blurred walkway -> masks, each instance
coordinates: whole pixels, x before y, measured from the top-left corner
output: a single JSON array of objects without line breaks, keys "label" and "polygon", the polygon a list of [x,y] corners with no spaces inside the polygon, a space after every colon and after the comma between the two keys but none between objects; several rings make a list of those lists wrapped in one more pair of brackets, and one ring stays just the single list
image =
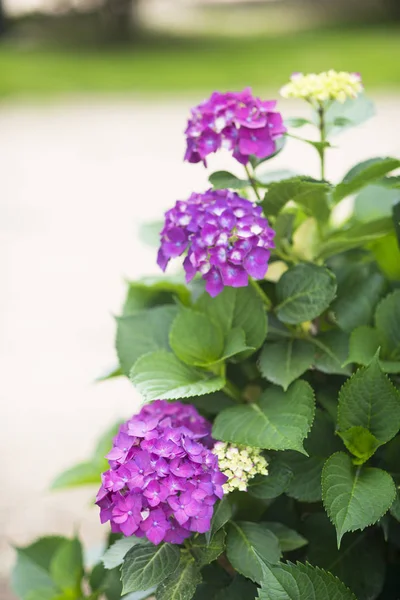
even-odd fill
[{"label": "blurred walkway", "polygon": [[[115,363],[113,348],[114,328],[112,313],[117,313],[124,293],[123,277],[136,278],[147,273],[156,273],[154,250],[140,246],[134,229],[139,222],[160,217],[162,210],[194,190],[203,190],[207,187],[206,174],[200,165],[183,164],[184,139],[182,135],[191,99],[161,105],[125,100],[117,101],[77,101],[55,105],[0,105],[0,281],[0,348],[1,382],[0,447],[2,482],[0,505],[0,570],[7,571],[13,559],[9,543],[25,544],[36,535],[54,532],[71,533],[76,526],[91,543],[98,543],[105,532],[98,523],[97,511],[90,508],[95,490],[49,494],[48,487],[55,474],[88,456],[99,433],[117,418],[133,413],[139,399],[126,379],[95,385],[93,379]],[[400,143],[395,132],[400,130],[399,98],[393,97],[377,98],[379,116],[358,130],[337,139],[347,148],[342,155],[331,151],[327,176],[338,178],[354,163],[371,156],[400,154]],[[292,141],[273,165],[273,170],[287,167],[314,175],[317,161],[313,149]],[[223,167],[238,171],[227,156],[210,161],[212,169]],[[286,115],[295,115],[299,111],[289,103]]]}]

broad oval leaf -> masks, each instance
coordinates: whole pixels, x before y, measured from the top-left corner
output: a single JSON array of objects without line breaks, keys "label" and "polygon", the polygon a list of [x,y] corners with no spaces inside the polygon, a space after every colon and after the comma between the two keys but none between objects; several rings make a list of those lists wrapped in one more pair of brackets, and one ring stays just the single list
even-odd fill
[{"label": "broad oval leaf", "polygon": [[318,220],[326,220],[329,216],[329,210],[327,202],[327,195],[330,189],[330,185],[324,182],[316,181],[306,177],[294,177],[289,179],[270,183],[267,191],[261,203],[264,211],[267,216],[277,216],[282,209],[289,201],[293,201],[300,205],[309,216],[313,216]]},{"label": "broad oval leaf", "polygon": [[218,377],[190,367],[181,362],[171,353],[160,351],[142,356],[135,364],[130,375],[131,381],[147,402],[157,399],[169,400],[199,396],[222,389],[226,383],[222,377]]},{"label": "broad oval leaf", "polygon": [[278,282],[276,288],[277,298],[278,304],[276,308],[276,313],[279,319],[285,323],[296,324],[314,319],[327,309],[335,296],[336,292],[336,279],[332,272],[324,267],[317,266],[311,264],[303,263],[292,267],[284,273]]},{"label": "broad oval leaf", "polygon": [[314,349],[313,345],[306,341],[294,339],[290,339],[273,343],[266,343],[263,348],[258,363],[259,369],[264,377],[271,382],[282,387],[285,391],[292,382],[300,377],[312,364],[314,355]]},{"label": "broad oval leaf", "polygon": [[371,183],[380,179],[400,166],[400,160],[388,157],[376,157],[363,162],[355,166],[346,174],[341,183],[337,185],[333,193],[333,199],[337,202],[347,196],[354,193],[363,187]]},{"label": "broad oval leaf", "polygon": [[342,452],[335,453],[326,461],[322,474],[322,480],[323,502],[328,516],[336,528],[338,545],[339,547],[343,535],[347,532],[365,528],[377,522],[389,509],[395,497],[396,489],[392,478],[387,472],[377,468],[354,466],[350,457]]},{"label": "broad oval leaf", "polygon": [[185,554],[181,554],[179,565],[172,573],[161,582],[156,591],[156,596],[157,600],[191,600],[195,594],[197,586],[201,583],[202,579],[200,571],[193,558],[189,555]]},{"label": "broad oval leaf", "polygon": [[259,600],[303,600],[311,600],[312,598],[316,600],[357,600],[353,593],[338,579],[333,575],[319,568],[306,564],[281,563],[279,566],[263,566],[263,581],[258,593]]},{"label": "broad oval leaf", "polygon": [[126,555],[121,570],[121,579],[123,586],[123,594],[147,589],[158,584],[167,578],[172,572],[176,570],[179,564],[180,556],[179,548],[177,546],[167,543],[156,546],[149,543],[134,546]]},{"label": "broad oval leaf", "polygon": [[161,306],[139,311],[132,315],[120,317],[117,317],[117,324],[116,347],[118,357],[123,373],[128,376],[132,367],[139,358],[147,353],[162,349],[169,350],[169,333],[171,325],[177,314],[178,310],[176,306]]},{"label": "broad oval leaf", "polygon": [[213,429],[213,436],[217,439],[259,448],[278,450],[292,449],[304,453],[303,442],[309,431],[313,422],[315,407],[313,389],[305,381],[297,381],[285,392],[276,387],[269,388],[263,395],[259,403],[233,407],[222,411],[216,418]]},{"label": "broad oval leaf", "polygon": [[267,500],[276,498],[288,490],[289,485],[293,475],[292,470],[284,464],[275,456],[272,460],[268,462],[268,476],[258,475],[250,480],[248,484],[248,493],[253,497]]},{"label": "broad oval leaf", "polygon": [[316,348],[313,364],[316,369],[324,373],[331,374],[350,375],[352,371],[350,367],[345,365],[348,356],[349,348],[349,334],[339,330],[329,330],[309,339]]},{"label": "broad oval leaf", "polygon": [[214,189],[224,189],[228,188],[233,189],[242,189],[250,186],[250,182],[248,179],[244,180],[239,178],[233,174],[227,171],[219,171],[212,173],[209,177],[209,181],[212,185]]},{"label": "broad oval leaf", "polygon": [[[123,308],[123,316],[127,316],[133,314],[137,311],[161,305],[174,304],[176,297],[182,305],[190,305],[190,292],[186,286],[182,277],[161,275],[160,277],[145,277],[139,280],[127,282],[128,288],[127,294]],[[161,231],[163,222],[158,230]],[[159,243],[159,233],[158,240],[157,246]]]},{"label": "broad oval leaf", "polygon": [[232,516],[233,512],[228,496],[224,496],[214,507],[213,517],[212,517],[210,530],[205,534],[206,539],[209,544],[210,541],[217,532],[229,521]]},{"label": "broad oval leaf", "polygon": [[376,329],[370,326],[365,325],[354,329],[350,337],[349,350],[349,355],[346,364],[351,363],[356,363],[365,366],[371,362],[379,348],[379,338]]},{"label": "broad oval leaf", "polygon": [[117,567],[122,564],[125,557],[129,550],[133,547],[137,545],[141,544],[145,542],[145,538],[139,538],[135,536],[128,537],[124,537],[118,540],[111,545],[106,551],[101,559],[104,566],[107,570],[113,569]]},{"label": "broad oval leaf", "polygon": [[386,443],[396,435],[400,428],[400,395],[387,376],[382,372],[377,355],[369,366],[359,369],[342,387],[339,394],[338,415],[338,427],[343,432],[353,427],[362,427],[369,431],[377,440],[381,444]]},{"label": "broad oval leaf", "polygon": [[170,329],[169,338],[170,345],[173,351],[180,360],[187,364],[195,366],[202,366],[215,362],[221,357],[224,346],[224,337],[221,328],[216,324],[207,316],[192,309],[182,308],[174,320]]},{"label": "broad oval leaf", "polygon": [[207,540],[207,536],[203,534],[193,538],[190,543],[191,552],[195,559],[197,566],[201,568],[217,559],[221,555],[225,548],[225,533],[224,529],[220,528],[217,533],[214,534],[209,542]]},{"label": "broad oval leaf", "polygon": [[278,538],[268,528],[264,523],[240,522],[230,522],[227,531],[227,555],[228,559],[234,568],[241,574],[258,583],[262,580],[262,571],[260,558],[269,563],[275,563],[279,561],[281,552]]},{"label": "broad oval leaf", "polygon": [[76,538],[72,540],[66,540],[56,551],[52,559],[50,566],[50,574],[55,584],[64,591],[73,590],[79,590],[84,571],[83,568],[83,556],[81,542]]},{"label": "broad oval leaf", "polygon": [[339,253],[356,248],[362,248],[377,240],[381,239],[388,234],[393,232],[393,221],[389,218],[383,218],[372,222],[351,224],[347,229],[343,228],[342,230],[334,232],[320,245],[319,249],[318,258],[324,260]]},{"label": "broad oval leaf", "polygon": [[375,322],[378,335],[382,348],[382,355],[385,359],[392,360],[400,360],[400,290],[396,290],[384,298],[377,307],[375,315]]},{"label": "broad oval leaf", "polygon": [[268,521],[264,524],[268,526],[269,530],[273,532],[279,540],[279,544],[282,552],[290,552],[305,546],[309,542],[305,538],[296,531],[283,524],[279,522],[272,522]]}]

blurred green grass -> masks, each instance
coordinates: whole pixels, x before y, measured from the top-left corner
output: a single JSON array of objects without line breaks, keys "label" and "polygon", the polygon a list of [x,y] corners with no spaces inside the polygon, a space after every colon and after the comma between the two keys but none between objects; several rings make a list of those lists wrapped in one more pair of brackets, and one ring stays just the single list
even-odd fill
[{"label": "blurred green grass", "polygon": [[11,44],[0,45],[0,96],[45,96],[69,93],[99,93],[130,92],[142,94],[192,92],[207,93],[212,89],[238,88],[251,84],[256,91],[275,90],[284,83],[293,71],[319,71],[331,68],[361,72],[367,90],[400,90],[400,29],[396,27],[369,27],[360,29],[344,28],[291,33],[284,35],[269,35],[233,38],[197,37],[155,37],[147,42],[129,47],[90,49],[23,49]]}]

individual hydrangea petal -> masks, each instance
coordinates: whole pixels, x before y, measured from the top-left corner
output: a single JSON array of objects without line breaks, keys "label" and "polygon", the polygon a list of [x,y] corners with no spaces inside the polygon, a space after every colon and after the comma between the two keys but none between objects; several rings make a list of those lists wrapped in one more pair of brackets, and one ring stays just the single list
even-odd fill
[{"label": "individual hydrangea petal", "polygon": [[[262,215],[262,207],[228,190],[211,190],[202,194],[192,194],[187,201],[178,201],[172,209],[168,210],[165,216],[165,223],[161,234],[161,246],[159,252],[159,263],[164,270],[169,259],[165,262],[164,258],[171,252],[170,246],[171,230],[175,239],[184,239],[188,253],[183,262],[187,281],[191,280],[198,272],[206,282],[205,290],[213,297],[217,296],[225,286],[242,287],[248,285],[248,274],[258,280],[263,278],[266,272],[270,249],[274,247],[273,240],[275,233],[269,226],[268,221]],[[254,135],[261,135],[256,144],[264,143],[265,133],[260,129],[253,129]],[[175,230],[180,227],[184,233],[179,237]]]},{"label": "individual hydrangea petal", "polygon": [[[202,161],[206,164],[206,157],[222,148],[228,149],[240,163],[245,164],[249,161],[249,156],[253,154],[260,158],[265,158],[274,153],[276,148],[275,140],[280,137],[286,132],[281,115],[276,110],[276,101],[263,101],[253,96],[250,87],[240,92],[213,93],[211,97],[192,109],[185,133],[187,142],[185,160],[194,163]],[[251,140],[250,135],[246,131],[257,132],[255,140]]]},{"label": "individual hydrangea petal", "polygon": [[285,98],[291,98],[304,99],[310,102],[315,102],[318,104],[334,100],[343,103],[347,98],[354,99],[364,90],[360,74],[341,71],[330,70],[318,74],[310,73],[312,74],[293,73],[288,84],[281,89],[281,95]]},{"label": "individual hydrangea petal", "polygon": [[[179,544],[194,532],[209,529],[213,506],[220,497],[221,486],[227,479],[218,468],[218,461],[212,452],[211,425],[194,407],[177,402],[171,403],[159,400],[144,406],[139,413],[123,424],[114,440],[114,447],[109,453],[110,469],[102,474],[102,484],[96,498],[96,502],[100,509],[100,519],[102,523],[110,521],[112,532],[145,537],[156,545],[164,540]],[[216,473],[223,479],[222,483],[216,479]],[[207,474],[211,468],[213,474]]]}]

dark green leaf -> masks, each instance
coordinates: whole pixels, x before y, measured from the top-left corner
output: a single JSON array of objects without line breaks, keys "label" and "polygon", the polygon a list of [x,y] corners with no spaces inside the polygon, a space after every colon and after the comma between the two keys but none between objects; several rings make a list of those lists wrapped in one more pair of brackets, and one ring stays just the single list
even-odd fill
[{"label": "dark green leaf", "polygon": [[366,366],[370,363],[377,352],[379,347],[379,340],[377,332],[373,327],[367,326],[360,326],[353,331],[350,338],[349,353],[347,363],[355,363]]},{"label": "dark green leaf", "polygon": [[276,308],[276,314],[281,321],[292,324],[296,324],[311,320],[320,315],[329,305],[335,296],[336,292],[336,277],[326,268],[310,264],[302,263],[291,268],[283,274],[277,284],[276,289],[278,304]]},{"label": "dark green leaf", "polygon": [[338,417],[338,426],[342,433],[353,427],[359,426],[363,427],[373,434],[380,444],[384,444],[394,437],[400,428],[400,394],[382,371],[376,356],[369,366],[359,369],[342,387],[339,394]]},{"label": "dark green leaf", "polygon": [[285,392],[276,387],[269,388],[261,398],[259,404],[252,403],[246,406],[237,406],[222,411],[216,418],[213,429],[213,436],[217,439],[255,447],[276,450],[292,449],[304,453],[303,441],[310,429],[313,421],[315,406],[313,390],[305,381],[297,381]]},{"label": "dark green leaf", "polygon": [[291,339],[272,343],[266,343],[263,348],[258,362],[259,368],[263,376],[271,382],[281,386],[286,390],[291,383],[302,375],[312,364],[314,355],[314,347],[309,342],[295,339]]},{"label": "dark green leaf", "polygon": [[142,356],[135,364],[130,375],[132,382],[147,402],[156,399],[170,400],[198,396],[222,389],[226,382],[222,377],[218,377],[190,367],[181,362],[171,353],[160,351]]},{"label": "dark green leaf", "polygon": [[339,551],[337,547],[335,530],[326,515],[321,512],[308,517],[305,523],[304,532],[309,541],[308,553],[307,557],[312,564],[323,568],[335,575],[356,594],[358,600],[374,600],[378,597],[382,590],[385,578],[385,566],[384,549],[381,538],[373,535],[366,531],[347,534]]},{"label": "dark green leaf", "polygon": [[394,501],[390,508],[390,513],[396,520],[400,522],[400,492],[399,487],[397,487],[396,492],[396,496]]},{"label": "dark green leaf", "polygon": [[380,239],[384,236],[393,231],[393,223],[391,219],[387,218],[383,218],[372,222],[351,224],[347,229],[343,229],[337,232],[332,233],[320,246],[319,251],[318,258],[325,259],[335,255],[355,248],[364,247],[374,241]]},{"label": "dark green leaf", "polygon": [[309,339],[315,345],[316,349],[314,359],[314,365],[316,369],[324,373],[330,374],[347,375],[351,375],[351,368],[348,366],[344,366],[349,352],[349,334],[338,330],[331,330],[318,335]]},{"label": "dark green leaf", "polygon": [[[233,580],[231,584],[217,593],[214,600],[249,600],[255,598],[255,594],[257,593],[257,587],[250,580],[245,578],[240,575],[236,575]],[[210,600],[209,598],[204,600]]]},{"label": "dark green leaf", "polygon": [[392,360],[400,360],[400,290],[396,290],[384,298],[378,305],[375,315],[376,328],[382,348],[382,353],[383,357]]},{"label": "dark green leaf", "polygon": [[224,346],[224,336],[221,328],[206,315],[191,309],[182,308],[174,320],[171,327],[169,337],[170,346],[178,358],[187,364],[195,366],[204,366],[215,362],[221,357]]},{"label": "dark green leaf", "polygon": [[321,474],[326,458],[343,447],[338,437],[334,433],[334,426],[331,419],[328,414],[317,408],[315,420],[311,431],[308,437],[305,441],[304,445],[309,457],[304,456],[296,452],[285,452],[278,455],[278,460],[285,466],[293,472],[286,493],[291,497],[302,502],[307,502],[311,503],[320,501],[322,497],[321,480]]},{"label": "dark green leaf", "polygon": [[[252,348],[259,348],[262,344],[266,336],[267,330],[267,319],[264,307],[261,299],[251,285],[244,288],[239,288],[225,287],[222,293],[215,298],[211,298],[208,294],[203,294],[199,299],[196,305],[196,308],[208,315],[211,320],[219,324],[226,337],[233,328],[240,328],[245,332],[246,344]],[[250,355],[253,351],[246,351],[242,356]]]},{"label": "dark green leaf", "polygon": [[248,493],[253,497],[266,500],[273,499],[279,496],[283,493],[287,491],[293,474],[290,468],[285,465],[276,456],[268,464],[268,475],[264,476],[258,475],[249,481],[248,488]]},{"label": "dark green leaf", "polygon": [[207,394],[203,396],[197,396],[190,399],[190,403],[194,405],[199,411],[208,415],[217,415],[220,411],[235,405],[235,401],[228,397],[223,391],[218,391]]},{"label": "dark green leaf", "polygon": [[400,198],[400,189],[392,189],[382,184],[370,184],[360,191],[355,199],[354,208],[354,216],[358,222],[368,222],[387,217],[391,217],[393,206]]},{"label": "dark green leaf", "polygon": [[208,543],[205,535],[201,535],[193,538],[190,543],[190,550],[196,561],[197,566],[201,568],[217,559],[221,555],[225,548],[225,532],[221,527],[212,537]]},{"label": "dark green leaf", "polygon": [[258,583],[262,580],[262,570],[259,556],[262,560],[272,563],[278,562],[280,557],[280,551],[279,540],[268,528],[264,523],[238,522],[230,522],[227,529],[227,555],[228,559],[234,568],[241,574]]},{"label": "dark green leaf", "polygon": [[308,543],[306,539],[296,531],[279,522],[271,522],[269,521],[265,523],[268,527],[275,535],[278,538],[280,547],[282,552],[288,552],[304,547]]},{"label": "dark green leaf", "polygon": [[82,546],[78,539],[64,541],[62,545],[57,549],[52,559],[50,566],[50,573],[52,578],[56,585],[64,591],[79,591],[82,577],[83,577],[83,563]]},{"label": "dark green leaf", "polygon": [[[107,600],[120,600],[122,592],[122,584],[120,578],[120,570],[117,568],[107,571],[102,563],[98,563],[93,569],[89,578],[89,583],[92,591],[98,594],[103,592]],[[142,598],[148,597],[142,592]],[[128,600],[129,596],[125,598]]]},{"label": "dark green leaf", "polygon": [[176,298],[184,305],[190,305],[190,293],[182,278],[175,276],[162,276],[160,277],[148,277],[135,281],[128,282],[128,290],[123,309],[123,316],[128,316],[140,310],[160,305],[173,304]]},{"label": "dark green leaf", "polygon": [[169,350],[169,334],[170,328],[177,314],[178,310],[176,306],[162,306],[140,311],[132,315],[124,317],[117,317],[117,325],[116,348],[121,367],[125,375],[129,375],[131,368],[140,357],[150,352],[162,349]]},{"label": "dark green leaf", "polygon": [[156,546],[150,543],[137,545],[130,549],[124,560],[121,571],[121,578],[123,586],[123,594],[147,589],[160,583],[176,570],[179,564],[180,556],[179,548],[177,546],[167,543]]},{"label": "dark green leaf", "polygon": [[201,583],[202,579],[200,572],[193,558],[186,554],[182,553],[177,569],[161,582],[157,589],[156,594],[157,600],[191,600],[195,593],[197,586]]},{"label": "dark green leaf", "polygon": [[253,352],[256,348],[250,347],[246,344],[246,336],[244,330],[238,327],[237,327],[230,330],[226,337],[224,349],[222,355],[221,360],[226,360],[233,357],[237,355],[248,351]]},{"label": "dark green leaf", "polygon": [[258,593],[258,598],[261,600],[334,600],[357,600],[353,593],[348,590],[344,584],[330,573],[314,567],[308,564],[281,563],[277,566],[263,566],[263,579],[261,588]]},{"label": "dark green leaf", "polygon": [[393,221],[397,239],[398,246],[400,249],[400,202],[397,202],[393,207]]},{"label": "dark green leaf", "polygon": [[389,509],[395,497],[396,490],[392,477],[386,472],[377,468],[354,466],[350,457],[341,451],[330,457],[325,463],[322,474],[322,485],[324,506],[330,519],[336,527],[338,547],[345,532],[363,529],[377,522]]},{"label": "dark green leaf", "polygon": [[330,191],[330,185],[326,183],[312,180],[304,177],[294,177],[283,181],[271,182],[262,202],[263,210],[267,216],[277,216],[279,213],[289,201],[293,201],[302,207],[309,216],[313,216],[319,220],[324,220],[328,218],[329,214],[329,209],[327,199],[328,192]]},{"label": "dark green leaf", "polygon": [[229,521],[232,516],[232,509],[231,505],[227,496],[224,496],[215,506],[210,529],[205,535],[208,544],[210,541],[223,526]]},{"label": "dark green leaf", "polygon": [[218,171],[213,173],[209,177],[209,181],[212,185],[214,189],[224,189],[228,188],[233,189],[242,189],[249,186],[250,184],[249,180],[240,179],[233,174],[227,171]]},{"label": "dark green leaf", "polygon": [[354,193],[369,184],[378,180],[400,166],[400,160],[388,157],[377,157],[360,163],[351,169],[345,176],[340,184],[339,183],[333,193],[334,200],[337,202],[343,198]]}]

